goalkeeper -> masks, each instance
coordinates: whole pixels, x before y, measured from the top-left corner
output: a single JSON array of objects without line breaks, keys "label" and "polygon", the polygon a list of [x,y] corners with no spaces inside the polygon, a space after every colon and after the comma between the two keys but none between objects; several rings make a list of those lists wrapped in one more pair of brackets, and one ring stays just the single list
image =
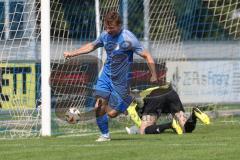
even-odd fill
[{"label": "goalkeeper", "polygon": [[[193,108],[192,113],[188,119],[187,118],[184,112],[185,112],[182,104],[178,95],[171,85],[169,84],[164,86],[160,86],[149,88],[143,91],[138,94],[134,93],[136,98],[135,101],[131,103],[128,109],[128,112],[131,118],[135,123],[139,130],[133,127],[130,128],[126,127],[127,132],[130,134],[135,134],[139,132],[142,134],[158,134],[163,132],[167,129],[172,129],[178,134],[182,134],[185,132],[191,133],[195,129],[197,118],[201,120],[204,124],[209,124],[210,122],[209,118],[206,114],[202,112],[197,108]],[[156,122],[159,117],[162,113],[171,114],[173,118],[171,122],[163,124],[157,125]]]}]

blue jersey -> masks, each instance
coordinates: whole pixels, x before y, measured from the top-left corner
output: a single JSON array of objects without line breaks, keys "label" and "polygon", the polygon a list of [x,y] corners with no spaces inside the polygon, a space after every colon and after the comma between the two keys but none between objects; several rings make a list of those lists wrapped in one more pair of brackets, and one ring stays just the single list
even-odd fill
[{"label": "blue jersey", "polygon": [[[139,55],[144,51],[143,47],[133,33],[128,30],[124,29],[122,29],[118,35],[112,36],[105,31],[101,34],[99,38],[93,42],[94,45],[98,47],[104,47],[106,51],[107,55],[107,57],[102,73],[99,78],[96,87],[97,90],[106,91],[106,93],[97,94],[102,97],[106,98],[106,96],[101,96],[105,94],[107,95],[110,94],[107,92],[116,92],[117,95],[122,99],[126,99],[128,96],[128,90],[129,86],[128,82],[130,77],[130,66],[133,60],[133,53],[139,54]],[[108,97],[107,99],[112,99]],[[117,98],[112,98],[115,99]],[[112,105],[115,106],[117,105]]]},{"label": "blue jersey", "polygon": [[129,74],[130,64],[132,63],[133,59],[133,53],[140,54],[143,52],[143,47],[133,33],[128,30],[124,29],[122,29],[118,35],[114,36],[112,36],[105,31],[100,36],[97,40],[93,42],[93,44],[99,47],[104,47],[106,51],[107,55],[106,63],[105,64],[103,70],[103,72],[109,76],[114,82],[115,83],[119,84],[126,83],[127,79],[129,78]]}]

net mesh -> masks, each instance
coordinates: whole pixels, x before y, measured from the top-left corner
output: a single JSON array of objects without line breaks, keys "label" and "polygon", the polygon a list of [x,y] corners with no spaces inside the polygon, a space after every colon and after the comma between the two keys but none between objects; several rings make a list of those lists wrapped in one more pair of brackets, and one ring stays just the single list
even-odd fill
[{"label": "net mesh", "polygon": [[[127,12],[126,27],[133,32],[151,53],[157,63],[158,75],[163,82],[170,81],[178,92],[183,103],[187,105],[200,104],[219,114],[235,114],[239,110],[240,94],[240,72],[239,53],[240,47],[239,43],[240,35],[240,0],[194,0],[190,1],[180,0],[128,0],[128,9],[124,8],[124,0],[100,0],[100,27],[103,31],[102,21],[105,14],[112,10],[119,11],[122,15]],[[53,134],[94,133],[98,131],[95,124],[94,115],[91,111],[94,105],[93,86],[97,78],[100,64],[104,61],[105,52],[103,49],[103,59],[97,58],[97,51],[85,56],[67,60],[63,59],[63,52],[76,49],[83,45],[96,39],[95,0],[51,0],[51,75],[50,80],[51,84],[52,130]],[[40,25],[41,21],[40,12],[40,0],[11,0],[7,1],[0,1],[0,76],[0,137],[22,137],[39,135],[41,131],[40,117],[41,99],[40,88],[41,84],[40,55],[40,40],[41,32]],[[77,124],[68,124],[64,118],[65,112],[69,107],[76,107],[82,112],[90,112],[87,116]],[[128,117],[122,116],[111,122],[111,128],[120,128],[131,123]],[[147,68],[139,57],[135,56],[135,72],[147,72]],[[148,83],[149,73],[146,77],[139,77],[133,88],[139,84]],[[220,112],[224,110],[229,112]]]}]

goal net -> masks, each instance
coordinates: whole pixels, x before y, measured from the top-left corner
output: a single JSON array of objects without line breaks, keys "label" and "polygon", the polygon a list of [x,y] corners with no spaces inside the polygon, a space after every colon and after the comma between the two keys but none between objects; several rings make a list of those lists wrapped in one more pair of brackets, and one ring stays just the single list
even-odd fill
[{"label": "goal net", "polygon": [[[97,26],[103,31],[102,17],[109,11],[113,10],[117,11],[122,15],[124,28],[131,30],[139,39],[144,46],[149,50],[156,62],[157,74],[162,82],[171,82],[185,106],[199,105],[214,115],[239,115],[240,91],[240,0],[193,0],[189,1],[183,0],[99,0],[99,18],[96,13],[95,0],[51,0],[51,75],[49,79],[51,87],[52,134],[86,134],[98,132],[92,110],[94,105],[93,88],[106,55],[104,50],[97,50],[86,56],[80,56],[66,61],[63,56],[63,52],[76,49],[82,45],[95,40],[98,34],[96,30]],[[41,99],[42,95],[40,91],[41,81],[41,55],[40,51],[41,21],[44,17],[40,16],[41,5],[39,0],[0,0],[0,75],[0,137],[23,137],[41,135]],[[137,75],[131,87],[135,88],[143,84],[149,84],[149,74],[146,63],[139,57],[134,57],[133,73]],[[71,107],[76,107],[81,112],[89,113],[76,124],[68,124],[65,119],[65,111]],[[121,116],[115,120],[111,121],[110,128],[114,130],[122,129],[132,123],[127,116]],[[100,24],[96,24],[96,18],[100,19]]]}]

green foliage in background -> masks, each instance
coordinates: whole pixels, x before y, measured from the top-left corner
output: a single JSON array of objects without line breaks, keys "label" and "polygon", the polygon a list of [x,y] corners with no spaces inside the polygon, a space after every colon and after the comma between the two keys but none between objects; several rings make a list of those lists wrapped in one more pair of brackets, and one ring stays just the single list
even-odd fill
[{"label": "green foliage in background", "polygon": [[[210,0],[206,1],[200,0],[150,0],[150,9],[149,7],[150,15],[150,26],[149,31],[151,40],[159,40],[163,39],[163,34],[165,34],[165,40],[169,38],[173,38],[180,33],[182,40],[238,40],[240,37],[240,23],[239,25],[240,4],[238,0]],[[83,40],[90,40],[95,39],[96,34],[95,27],[95,4],[94,0],[52,0],[51,3],[51,33],[52,37],[59,37],[66,38],[66,37]],[[143,38],[144,28],[144,0],[128,0],[128,28],[140,38]],[[106,6],[113,5],[107,0],[100,0],[100,4],[101,10],[106,10]],[[118,0],[114,5],[118,4],[121,7],[112,6],[114,10],[121,10],[122,0]],[[176,23],[169,28],[169,22]],[[176,32],[168,34],[169,30]]]}]

